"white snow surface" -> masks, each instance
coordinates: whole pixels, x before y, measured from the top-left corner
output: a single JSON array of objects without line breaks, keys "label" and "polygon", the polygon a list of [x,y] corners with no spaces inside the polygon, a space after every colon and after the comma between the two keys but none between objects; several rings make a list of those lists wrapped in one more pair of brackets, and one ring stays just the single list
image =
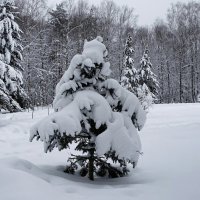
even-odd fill
[{"label": "white snow surface", "polygon": [[200,158],[199,154],[200,148],[200,104],[184,104],[156,105],[150,109],[147,122],[140,134],[144,154],[140,158],[139,162],[136,168],[131,172],[129,176],[115,179],[99,178],[92,182],[87,179],[63,173],[67,158],[70,152],[65,150],[60,152],[55,149],[52,153],[44,154],[42,148],[42,143],[36,141],[29,143],[29,130],[31,126],[48,115],[47,109],[43,109],[36,110],[33,114],[34,118],[32,120],[32,113],[28,112],[0,114],[0,200],[42,200],[46,199],[51,200],[64,200],[68,199],[73,200],[100,200],[104,199],[115,200],[133,200],[196,200],[200,199]]}]

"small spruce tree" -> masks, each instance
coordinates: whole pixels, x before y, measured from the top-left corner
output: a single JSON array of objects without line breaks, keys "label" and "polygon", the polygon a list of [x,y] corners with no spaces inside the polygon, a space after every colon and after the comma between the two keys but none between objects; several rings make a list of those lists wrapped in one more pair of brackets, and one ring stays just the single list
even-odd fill
[{"label": "small spruce tree", "polygon": [[13,5],[13,1],[9,0],[4,0],[2,4],[0,4],[0,107],[11,112],[20,111],[24,108],[28,107],[28,98],[23,88],[23,80],[22,73],[23,69],[20,63],[22,59],[22,47],[20,43],[20,33],[21,31],[18,25],[14,20],[13,11],[17,8]]},{"label": "small spruce tree", "polygon": [[122,73],[123,74],[121,78],[121,85],[131,92],[132,92],[136,95],[137,95],[138,81],[137,71],[135,67],[134,66],[134,58],[133,60],[134,51],[132,42],[132,38],[129,34],[128,37],[126,41],[124,55],[125,59],[124,60],[124,65]]},{"label": "small spruce tree", "polygon": [[152,72],[152,64],[151,64],[149,56],[148,57],[149,50],[146,48],[144,52],[143,56],[140,63],[140,67],[138,71],[139,86],[138,91],[138,97],[140,100],[144,109],[147,110],[151,104],[155,102],[157,99],[159,84],[156,78],[158,77]]},{"label": "small spruce tree", "polygon": [[98,37],[91,41],[85,41],[83,53],[74,56],[67,71],[64,74],[56,88],[56,95],[53,104],[55,112],[32,127],[30,138],[31,142],[35,138],[43,141],[45,152],[51,151],[56,147],[60,150],[72,148],[71,144],[75,145],[74,153],[68,158],[68,163],[65,172],[73,174],[78,170],[81,176],[88,176],[90,180],[94,180],[94,175],[98,176],[119,177],[128,174],[128,163],[135,167],[139,157],[141,149],[141,145],[139,136],[137,130],[141,130],[145,122],[146,117],[146,113],[142,108],[139,101],[135,95],[124,88],[115,80],[108,78],[111,72],[110,67],[110,63],[104,60],[107,55],[107,50],[101,37]]}]

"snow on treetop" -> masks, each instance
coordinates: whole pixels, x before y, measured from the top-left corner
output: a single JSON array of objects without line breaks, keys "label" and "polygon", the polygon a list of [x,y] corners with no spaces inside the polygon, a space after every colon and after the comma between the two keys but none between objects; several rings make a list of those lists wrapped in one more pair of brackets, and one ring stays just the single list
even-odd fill
[{"label": "snow on treetop", "polygon": [[[14,6],[14,0],[0,0],[0,7],[4,9],[2,9],[2,14],[6,14],[6,10],[7,12],[6,8],[10,8],[15,9],[18,7]],[[9,14],[11,19],[14,19],[13,13],[12,15],[11,13]]]},{"label": "snow on treetop", "polygon": [[150,69],[152,67],[152,63],[151,65],[150,59],[148,55],[149,51],[148,49],[145,49],[144,54],[140,62],[142,66],[143,66],[147,68],[149,67]]},{"label": "snow on treetop", "polygon": [[66,71],[56,87],[56,91],[58,91],[59,87],[64,83],[69,81],[70,80],[74,77],[76,80],[79,79],[80,79],[80,68],[87,67],[93,67],[95,63],[96,64],[102,64],[101,75],[104,76],[109,76],[111,72],[110,68],[110,64],[107,62],[106,64],[104,61],[104,57],[107,56],[107,50],[104,44],[100,42],[104,41],[103,40],[99,35],[97,38],[91,41],[85,41],[84,48],[82,54],[78,54],[73,57],[71,61],[70,65],[67,71]]},{"label": "snow on treetop", "polygon": [[97,38],[91,41],[86,41],[84,45],[84,49],[82,54],[78,54],[73,57],[69,66],[69,67],[59,82],[56,87],[56,96],[54,100],[54,109],[56,110],[60,110],[70,102],[69,96],[65,95],[68,93],[76,92],[77,89],[82,87],[82,84],[86,85],[91,84],[89,85],[96,84],[97,80],[99,79],[103,80],[111,74],[110,66],[110,62],[104,62],[104,58],[105,54],[107,51],[105,45],[100,42],[104,40],[100,37],[97,37]]},{"label": "snow on treetop", "polygon": [[97,38],[93,40],[88,42],[87,40],[85,41],[83,53],[82,53],[86,58],[90,58],[91,59],[93,63],[95,63],[99,64],[104,62],[104,57],[106,57],[108,53],[107,50],[105,46],[102,42],[103,42],[103,40],[99,35]]}]

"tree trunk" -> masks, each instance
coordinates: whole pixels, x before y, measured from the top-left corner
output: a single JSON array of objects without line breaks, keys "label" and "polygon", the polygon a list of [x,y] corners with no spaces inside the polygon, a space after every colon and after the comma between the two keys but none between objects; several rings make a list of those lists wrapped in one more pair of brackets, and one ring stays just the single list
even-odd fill
[{"label": "tree trunk", "polygon": [[183,63],[182,58],[182,53],[180,48],[179,53],[179,96],[180,94],[179,99],[180,102],[178,103],[182,103],[182,96],[183,92],[182,83],[182,67]]},{"label": "tree trunk", "polygon": [[167,59],[166,63],[167,67],[167,76],[168,90],[168,103],[170,103],[170,93],[171,89],[169,88],[171,88],[170,81],[170,74],[169,63]]},{"label": "tree trunk", "polygon": [[198,59],[198,52],[199,54],[198,49],[198,38],[196,38],[195,46],[195,50],[194,57],[195,57],[194,68],[195,72],[194,73],[194,80],[195,78],[194,82],[195,80],[194,85],[194,89],[195,101],[196,103],[196,97],[199,92],[199,74]]},{"label": "tree trunk", "polygon": [[164,103],[165,102],[164,97],[164,65],[163,67],[164,63],[165,62],[161,61],[161,81],[162,79],[161,84],[161,94],[162,98],[161,99],[161,103]]},{"label": "tree trunk", "polygon": [[179,79],[179,85],[180,83],[179,91],[180,94],[179,99],[181,104],[182,102],[182,67],[180,64],[180,68]]},{"label": "tree trunk", "polygon": [[195,100],[195,94],[194,81],[194,66],[192,62],[191,69],[191,83],[192,97],[192,101],[194,104]]},{"label": "tree trunk", "polygon": [[88,152],[90,153],[89,162],[89,179],[93,181],[94,179],[94,149],[92,149]]}]

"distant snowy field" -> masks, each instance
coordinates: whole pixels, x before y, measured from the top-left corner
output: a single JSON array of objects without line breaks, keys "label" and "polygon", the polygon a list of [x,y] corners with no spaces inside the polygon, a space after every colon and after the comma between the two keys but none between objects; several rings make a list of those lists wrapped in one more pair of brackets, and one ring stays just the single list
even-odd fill
[{"label": "distant snowy field", "polygon": [[94,183],[85,178],[69,175],[62,172],[65,166],[69,152],[64,151],[58,152],[57,150],[47,154],[43,153],[43,143],[35,141],[31,143],[29,141],[29,130],[32,125],[47,115],[48,113],[47,109],[40,109],[34,112],[34,119],[32,119],[32,113],[28,112],[9,114],[0,114],[0,200],[52,200],[77,200],[81,199],[94,200],[119,200],[123,199],[146,200],[200,200],[200,104],[172,104],[170,105],[155,105],[150,111],[146,125],[140,134],[142,142],[144,155],[140,159],[137,168],[133,170],[130,176],[116,179],[96,179]]}]

